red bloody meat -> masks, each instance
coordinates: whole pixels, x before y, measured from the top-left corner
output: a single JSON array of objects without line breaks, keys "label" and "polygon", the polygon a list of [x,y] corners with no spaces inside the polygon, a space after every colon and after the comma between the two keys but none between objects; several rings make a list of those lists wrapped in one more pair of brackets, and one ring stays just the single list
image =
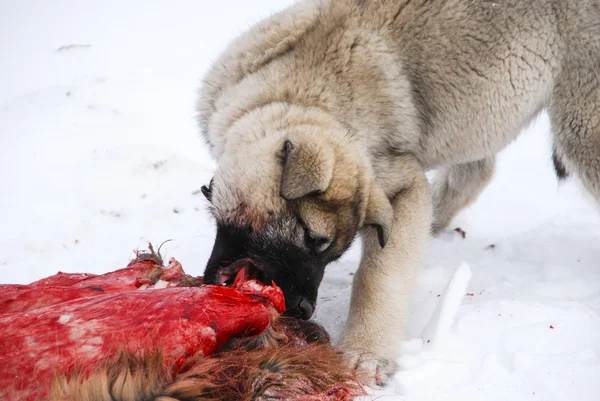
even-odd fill
[{"label": "red bloody meat", "polygon": [[[251,336],[261,334],[269,325],[271,305],[280,313],[286,308],[280,288],[264,286],[254,281],[247,281],[234,288],[217,286],[131,290],[98,296],[81,298],[54,304],[25,313],[7,313],[0,316],[0,399],[33,400],[46,395],[54,375],[93,367],[96,362],[122,351],[142,355],[150,350],[159,349],[164,357],[165,363],[180,366],[187,358],[212,354],[230,338],[241,334]],[[122,288],[127,288],[138,274],[143,274],[153,268],[146,260],[128,268],[126,274],[117,270],[119,279],[127,277]],[[109,284],[113,284],[113,276],[107,275]]]},{"label": "red bloody meat", "polygon": [[[162,394],[172,400],[216,400],[228,393],[228,399],[245,399],[263,387],[267,394],[305,396],[296,399],[329,400],[351,399],[359,388],[343,364],[341,355],[329,346],[326,333],[317,325],[277,317],[286,309],[283,294],[276,285],[266,286],[250,278],[244,267],[236,276],[232,287],[208,285],[200,286],[201,280],[185,274],[180,264],[173,258],[165,269],[160,259],[153,253],[141,255],[125,269],[102,275],[59,274],[25,286],[0,286],[0,303],[9,311],[0,314],[0,399],[19,401],[48,400],[74,401],[84,399],[125,401],[129,399],[158,400]],[[325,343],[309,345],[312,338],[326,338]],[[268,367],[273,364],[286,367],[285,372]],[[102,398],[99,394],[111,394],[111,398]],[[264,380],[268,375],[270,384],[266,387]]]},{"label": "red bloody meat", "polygon": [[129,267],[102,275],[74,274],[67,274],[60,272],[55,275],[24,286],[0,286],[0,313],[24,312],[70,300],[85,297],[95,296],[129,290],[134,290],[142,285],[153,276],[152,272],[163,269],[153,260],[143,260]]},{"label": "red bloody meat", "polygon": [[55,275],[37,281],[28,285],[6,285],[0,286],[0,313],[24,312],[74,299],[96,296],[155,286],[159,288],[177,286],[199,286],[200,280],[184,273],[180,263],[173,258],[165,269],[161,266],[162,261],[150,254],[142,254],[139,259],[126,268],[100,275],[59,272]]},{"label": "red bloody meat", "polygon": [[[53,276],[47,277],[34,282],[28,285],[32,287],[35,286],[70,286],[93,277],[97,277],[99,275],[87,273],[67,273],[59,272]],[[109,274],[113,274],[116,272],[108,273]]]}]

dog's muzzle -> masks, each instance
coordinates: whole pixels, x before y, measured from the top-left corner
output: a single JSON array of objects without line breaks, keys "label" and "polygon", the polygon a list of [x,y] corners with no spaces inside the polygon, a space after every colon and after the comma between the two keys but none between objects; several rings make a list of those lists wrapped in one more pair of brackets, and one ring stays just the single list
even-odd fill
[{"label": "dog's muzzle", "polygon": [[306,320],[310,319],[314,313],[315,307],[314,303],[303,297],[300,297],[295,307],[289,308],[284,312],[285,316],[297,317]]}]

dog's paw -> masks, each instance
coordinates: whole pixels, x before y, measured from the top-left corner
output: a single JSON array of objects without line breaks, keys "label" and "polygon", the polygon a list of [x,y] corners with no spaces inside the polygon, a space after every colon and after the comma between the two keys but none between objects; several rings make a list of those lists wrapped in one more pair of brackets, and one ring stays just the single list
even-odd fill
[{"label": "dog's paw", "polygon": [[359,381],[363,384],[370,387],[385,387],[394,375],[397,369],[397,364],[392,360],[377,356],[371,353],[346,353],[347,362],[354,371]]}]

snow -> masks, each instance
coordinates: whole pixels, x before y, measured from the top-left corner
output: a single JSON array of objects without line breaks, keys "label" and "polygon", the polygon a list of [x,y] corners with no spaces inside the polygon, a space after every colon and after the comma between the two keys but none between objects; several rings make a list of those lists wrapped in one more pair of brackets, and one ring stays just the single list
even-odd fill
[{"label": "snow", "polygon": [[[134,249],[172,239],[162,247],[168,256],[176,256],[189,274],[200,275],[212,247],[214,229],[199,188],[209,181],[214,165],[199,135],[194,118],[195,90],[204,71],[229,40],[258,20],[292,2],[286,1],[106,1],[101,2],[26,0],[0,3],[0,188],[0,255],[1,283],[27,283],[59,271],[101,273],[125,266]],[[451,225],[466,230],[465,239],[451,229],[431,241],[416,288],[405,333],[397,333],[405,339],[400,371],[387,389],[373,392],[379,400],[496,401],[547,400],[597,400],[600,389],[600,217],[597,206],[574,180],[559,185],[553,173],[550,155],[548,117],[544,114],[500,155],[496,177],[477,202],[459,215]],[[360,251],[358,242],[339,262],[328,267],[315,317],[337,339],[345,318],[352,274],[358,264]],[[463,261],[471,267],[472,277],[461,301],[443,342],[432,348],[423,342],[424,332],[446,292],[446,287]]]},{"label": "snow", "polygon": [[439,348],[439,344],[445,342],[454,321],[462,300],[467,292],[467,288],[473,274],[469,265],[464,261],[456,270],[451,280],[448,284],[440,299],[428,325],[425,328],[422,335],[423,340],[427,342],[427,349],[435,349]]}]

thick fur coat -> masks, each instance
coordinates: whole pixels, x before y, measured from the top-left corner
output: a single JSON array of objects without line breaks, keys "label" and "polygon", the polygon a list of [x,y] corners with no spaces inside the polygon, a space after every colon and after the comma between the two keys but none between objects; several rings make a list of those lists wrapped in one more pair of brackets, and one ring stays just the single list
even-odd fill
[{"label": "thick fur coat", "polygon": [[[219,165],[211,185],[204,189],[217,223],[217,240],[204,277],[218,282],[219,271],[235,258],[250,257],[263,280],[274,279],[285,291],[289,310],[308,318],[313,312],[324,266],[341,255],[359,232],[363,240],[363,259],[354,280],[349,314],[342,339],[354,366],[371,372],[369,384],[385,382],[394,369],[409,298],[427,236],[444,228],[460,210],[473,201],[493,176],[495,155],[545,108],[551,118],[555,165],[560,177],[576,173],[590,192],[600,201],[600,0],[306,0],[257,24],[232,43],[205,76],[198,104],[200,127]],[[424,173],[440,169],[430,185]]]}]

